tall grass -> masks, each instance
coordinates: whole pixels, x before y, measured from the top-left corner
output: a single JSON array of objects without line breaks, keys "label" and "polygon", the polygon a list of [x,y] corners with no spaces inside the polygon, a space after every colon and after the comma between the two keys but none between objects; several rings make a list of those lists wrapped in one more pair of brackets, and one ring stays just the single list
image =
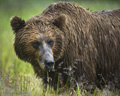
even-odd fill
[{"label": "tall grass", "polygon": [[[48,85],[47,88],[47,92],[46,90],[44,91],[43,85],[40,79],[36,78],[34,74],[32,66],[26,62],[24,62],[18,59],[14,51],[13,45],[14,41],[14,35],[10,26],[10,22],[9,22],[11,17],[16,15],[21,17],[26,20],[27,19],[35,15],[39,14],[49,5],[55,1],[50,0],[42,1],[37,1],[38,2],[30,0],[30,2],[25,2],[22,0],[22,2],[18,1],[20,2],[13,4],[12,1],[7,2],[3,2],[1,6],[0,4],[0,17],[1,21],[0,26],[0,96],[19,96],[17,95],[24,96],[44,96],[42,95],[50,96],[54,96],[58,95],[58,90],[57,93],[52,90],[51,88],[51,91]],[[120,8],[120,4],[116,2],[95,2],[83,1],[79,1],[81,2],[76,2],[78,3],[82,6],[89,9],[94,11],[106,9],[111,9]],[[73,92],[75,96],[76,95],[81,96],[85,96],[85,93],[87,92],[82,92],[80,88],[78,86],[78,90]],[[95,91],[93,95],[94,96],[103,96],[104,92],[99,91]],[[68,91],[69,92],[66,92],[60,93],[65,96],[68,96],[72,93]],[[20,3],[24,4],[21,6],[16,6],[20,4]]]}]

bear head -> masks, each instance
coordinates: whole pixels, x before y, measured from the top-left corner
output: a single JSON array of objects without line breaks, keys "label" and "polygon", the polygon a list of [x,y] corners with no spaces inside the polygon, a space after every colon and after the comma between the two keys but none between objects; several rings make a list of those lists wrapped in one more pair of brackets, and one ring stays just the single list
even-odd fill
[{"label": "bear head", "polygon": [[60,16],[59,16],[54,19],[50,20],[38,19],[34,19],[34,17],[31,21],[30,19],[26,21],[23,20],[19,17],[15,16],[11,19],[11,23],[10,21],[13,30],[15,34],[15,38],[14,47],[16,53],[19,58],[30,63],[34,66],[34,64],[39,64],[40,68],[43,70],[54,70],[55,62],[61,58],[63,54],[64,44],[64,30],[66,19],[67,18],[63,15],[62,15]]}]

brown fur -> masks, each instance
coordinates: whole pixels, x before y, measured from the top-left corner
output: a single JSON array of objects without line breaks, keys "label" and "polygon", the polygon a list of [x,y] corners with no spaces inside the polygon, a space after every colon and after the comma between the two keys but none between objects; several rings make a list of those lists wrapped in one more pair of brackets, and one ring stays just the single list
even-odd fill
[{"label": "brown fur", "polygon": [[[81,76],[85,75],[86,79],[99,87],[102,79],[102,83],[107,83],[105,82],[111,78],[107,78],[112,75],[111,74],[118,79],[120,85],[120,29],[120,9],[115,10],[111,11],[91,12],[77,5],[65,2],[60,2],[58,3],[50,5],[47,9],[46,9],[39,15],[33,17],[27,20],[25,25],[24,28],[20,28],[19,32],[16,32],[15,41],[15,49],[16,53],[20,59],[30,62],[33,66],[34,69],[38,76],[39,76],[44,79],[44,82],[48,82],[46,78],[47,74],[47,72],[42,70],[38,64],[36,60],[39,56],[39,52],[37,52],[32,48],[31,43],[33,41],[37,38],[43,37],[48,38],[46,37],[52,38],[56,41],[55,42],[53,49],[53,53],[55,60],[55,67],[56,71],[54,72],[49,72],[49,77],[53,78],[52,79],[52,84],[56,88],[58,80],[58,76],[61,72],[62,76],[60,81],[60,87],[65,85],[68,79],[68,74],[71,66],[72,68],[73,74],[72,72],[73,78],[78,82],[82,82],[80,81]],[[12,25],[14,31],[16,31],[17,30],[13,27],[15,26],[16,27],[13,22],[15,22],[14,17],[11,21],[11,25]],[[63,72],[65,68],[68,68],[67,75]],[[60,68],[58,68],[59,66],[60,64]],[[69,74],[70,76],[71,78],[71,74]],[[75,70],[73,69],[76,68]]]}]

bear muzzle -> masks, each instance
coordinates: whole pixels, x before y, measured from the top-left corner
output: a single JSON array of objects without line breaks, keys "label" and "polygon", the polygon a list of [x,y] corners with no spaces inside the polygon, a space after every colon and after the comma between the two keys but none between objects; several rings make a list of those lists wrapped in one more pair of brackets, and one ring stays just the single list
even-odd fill
[{"label": "bear muzzle", "polygon": [[39,61],[40,67],[44,70],[49,71],[53,71],[54,69],[54,67],[55,63],[53,54],[52,49],[50,45],[44,41],[40,44],[42,45],[38,47],[41,47],[39,48],[40,54]]},{"label": "bear muzzle", "polygon": [[44,61],[45,67],[46,69],[52,71],[50,70],[54,70],[54,67],[55,63],[53,58],[48,58],[50,59],[45,59]]}]

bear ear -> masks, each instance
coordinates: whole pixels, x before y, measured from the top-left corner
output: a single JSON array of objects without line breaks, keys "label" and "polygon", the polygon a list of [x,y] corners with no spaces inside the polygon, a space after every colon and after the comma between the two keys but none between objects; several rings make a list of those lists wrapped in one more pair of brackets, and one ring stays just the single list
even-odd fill
[{"label": "bear ear", "polygon": [[15,33],[19,31],[18,30],[24,27],[25,25],[25,21],[20,18],[20,17],[15,16],[13,17],[12,17],[10,21],[12,28]]},{"label": "bear ear", "polygon": [[53,22],[53,24],[57,27],[62,30],[62,28],[63,30],[66,24],[66,16],[64,15],[60,15],[60,16],[56,18]]}]

